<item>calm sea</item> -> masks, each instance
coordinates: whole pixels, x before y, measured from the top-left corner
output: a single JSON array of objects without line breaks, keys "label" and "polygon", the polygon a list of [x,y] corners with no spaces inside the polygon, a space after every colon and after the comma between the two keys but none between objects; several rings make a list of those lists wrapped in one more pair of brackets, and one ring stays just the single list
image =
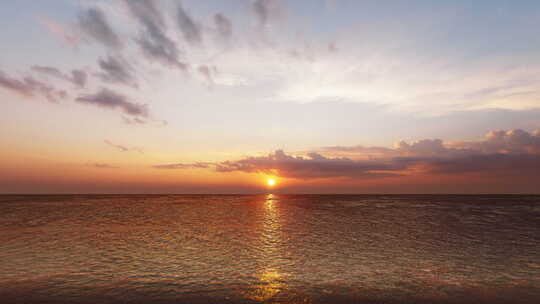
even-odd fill
[{"label": "calm sea", "polygon": [[71,196],[0,196],[0,303],[411,303],[540,303],[540,196],[362,195],[218,195],[101,196],[75,195]]}]

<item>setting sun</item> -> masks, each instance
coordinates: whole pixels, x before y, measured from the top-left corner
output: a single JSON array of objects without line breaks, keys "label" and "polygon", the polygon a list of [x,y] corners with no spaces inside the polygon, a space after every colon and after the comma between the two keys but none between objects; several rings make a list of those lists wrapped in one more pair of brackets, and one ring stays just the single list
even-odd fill
[{"label": "setting sun", "polygon": [[272,187],[272,185],[273,187],[276,183],[274,179],[268,179],[267,182],[268,186]]}]

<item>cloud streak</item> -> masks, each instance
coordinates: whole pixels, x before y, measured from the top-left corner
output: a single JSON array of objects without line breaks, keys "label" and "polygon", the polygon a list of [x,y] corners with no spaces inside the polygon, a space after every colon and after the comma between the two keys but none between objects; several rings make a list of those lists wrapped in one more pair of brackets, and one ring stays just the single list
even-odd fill
[{"label": "cloud streak", "polygon": [[283,14],[283,5],[281,0],[255,0],[252,5],[253,11],[257,19],[259,26],[263,27],[267,26],[269,22]]},{"label": "cloud streak", "polygon": [[80,13],[78,19],[79,25],[83,32],[89,37],[109,48],[114,49],[120,49],[124,46],[120,38],[115,32],[109,23],[103,11],[98,8],[89,8]]},{"label": "cloud streak", "polygon": [[68,30],[67,30],[61,25],[46,18],[42,17],[38,17],[37,19],[39,23],[40,23],[46,27],[52,33],[60,37],[68,44],[72,47],[76,47],[80,41],[80,37],[79,36],[72,33]]},{"label": "cloud streak", "polygon": [[198,162],[194,163],[179,163],[173,164],[157,165],[153,166],[153,168],[160,169],[184,169],[209,168],[215,166],[215,164],[210,162]]},{"label": "cloud streak", "polygon": [[126,85],[132,87],[136,88],[138,87],[137,83],[133,74],[133,69],[131,65],[125,60],[119,56],[109,56],[105,59],[101,58],[98,60],[98,64],[102,71],[102,72],[97,74],[103,81]]},{"label": "cloud streak", "polygon": [[142,154],[143,152],[144,151],[140,148],[136,147],[131,147],[124,145],[112,142],[111,140],[104,140],[104,143],[116,149],[121,152],[130,152],[132,151],[137,152]]},{"label": "cloud streak", "polygon": [[49,101],[55,103],[62,99],[68,98],[67,92],[62,90],[58,90],[52,86],[48,84],[41,81],[35,79],[29,76],[25,77],[21,80],[11,77],[0,70],[0,87],[18,94],[24,97],[30,98],[38,95],[45,97]]},{"label": "cloud streak", "polygon": [[149,59],[153,61],[159,62],[167,66],[176,67],[186,71],[187,65],[179,60],[179,50],[175,42],[168,37],[165,32],[166,25],[163,17],[161,13],[155,5],[156,2],[149,0],[125,0],[126,5],[134,18],[142,25],[143,29],[136,41],[145,56]]},{"label": "cloud streak", "polygon": [[99,92],[92,94],[88,94],[79,96],[76,100],[77,102],[93,105],[100,107],[111,109],[119,109],[125,114],[132,116],[137,116],[145,118],[149,117],[149,112],[147,104],[142,104],[130,102],[126,96],[120,94],[113,91],[109,89],[103,88]]},{"label": "cloud streak", "polygon": [[216,13],[214,16],[214,23],[217,29],[219,36],[223,39],[228,41],[232,36],[233,32],[233,26],[231,20],[224,15],[220,13]]},{"label": "cloud streak", "polygon": [[117,169],[121,167],[110,165],[111,164],[101,163],[95,163],[91,164],[88,164],[92,167],[100,169]]},{"label": "cloud streak", "polygon": [[194,20],[186,11],[181,4],[179,4],[177,14],[177,23],[180,30],[185,40],[189,43],[193,45],[200,45],[202,41],[202,34],[201,27]]},{"label": "cloud streak", "polygon": [[63,73],[58,69],[53,67],[45,66],[33,66],[30,68],[34,71],[59,79],[70,82],[80,88],[83,88],[86,84],[88,76],[86,72],[82,70],[72,70],[71,75],[67,75]]}]

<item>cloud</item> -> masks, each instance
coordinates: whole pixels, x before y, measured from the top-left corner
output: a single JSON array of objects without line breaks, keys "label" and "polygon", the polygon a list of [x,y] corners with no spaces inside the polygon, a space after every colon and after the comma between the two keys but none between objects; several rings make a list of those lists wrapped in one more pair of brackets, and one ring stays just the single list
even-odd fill
[{"label": "cloud", "polygon": [[71,82],[80,87],[84,87],[86,83],[87,79],[87,73],[81,70],[72,70],[71,75]]},{"label": "cloud", "polygon": [[177,14],[177,23],[179,28],[182,33],[185,40],[189,43],[193,45],[200,45],[202,41],[202,37],[200,25],[198,25],[182,6],[183,5],[179,4]]},{"label": "cloud", "polygon": [[94,164],[90,164],[90,166],[95,168],[102,169],[117,169],[120,167],[104,163],[92,163]]},{"label": "cloud", "polygon": [[21,95],[29,98],[38,95],[45,97],[48,101],[53,102],[57,102],[61,99],[64,99],[68,96],[66,91],[56,89],[52,86],[43,82],[37,80],[31,77],[26,77],[20,80],[13,78],[1,71],[0,72],[0,86],[6,89]]},{"label": "cloud", "polygon": [[283,5],[280,0],[255,0],[253,3],[253,10],[260,26],[265,27],[273,19],[282,15],[283,13]]},{"label": "cloud", "polygon": [[138,87],[137,83],[132,73],[133,67],[120,56],[109,56],[105,59],[101,58],[98,60],[98,64],[103,72],[96,75],[106,82],[118,83],[130,86],[136,88]]},{"label": "cloud", "polygon": [[50,76],[70,82],[78,87],[82,88],[85,86],[87,79],[87,75],[85,71],[81,70],[72,70],[71,75],[67,75],[63,73],[58,69],[53,67],[45,66],[33,66],[30,68],[34,71]]},{"label": "cloud", "polygon": [[44,17],[38,17],[37,19],[42,25],[46,26],[49,31],[54,34],[60,37],[67,43],[71,46],[73,47],[77,46],[81,38],[73,33],[72,33],[67,30],[61,25]]},{"label": "cloud", "polygon": [[104,144],[105,143],[121,152],[128,152],[132,151],[141,153],[142,155],[143,151],[141,148],[137,147],[130,147],[120,144],[115,143],[109,140],[104,140]]},{"label": "cloud", "polygon": [[105,88],[94,94],[81,95],[75,100],[79,102],[95,105],[101,107],[113,109],[119,109],[128,115],[133,116],[137,116],[147,118],[149,115],[148,106],[145,104],[131,103],[125,96],[108,89]]},{"label": "cloud", "polygon": [[[232,160],[215,163],[206,163],[202,168],[214,167],[217,172],[238,172],[272,174],[287,178],[307,179],[328,178],[346,178],[357,179],[379,177],[393,177],[406,178],[411,175],[456,174],[479,174],[487,178],[495,176],[540,176],[540,131],[528,132],[521,130],[489,132],[484,140],[445,144],[441,139],[426,139],[411,143],[399,142],[395,148],[375,147],[332,147],[322,148],[328,153],[348,153],[354,157],[327,156],[314,151],[299,156],[289,154],[279,150],[264,156],[250,156],[237,160]],[[153,168],[182,169],[192,168],[193,164],[180,164],[158,165]],[[376,157],[365,157],[370,156],[376,153]]]},{"label": "cloud", "polygon": [[34,89],[27,84],[26,82],[18,80],[7,75],[4,72],[0,71],[0,86],[4,88],[20,94],[26,97],[32,97],[34,94]]},{"label": "cloud", "polygon": [[232,37],[233,29],[232,23],[229,18],[228,18],[224,15],[220,13],[216,13],[214,16],[214,22],[217,29],[217,31],[221,38],[225,39],[223,40],[228,40]]},{"label": "cloud", "polygon": [[492,131],[488,132],[484,141],[457,142],[453,144],[453,146],[480,151],[484,153],[523,154],[531,154],[540,153],[540,131],[537,130],[530,133],[520,129],[506,131],[502,130]]},{"label": "cloud", "polygon": [[143,30],[136,40],[144,55],[150,60],[159,62],[165,65],[179,68],[185,71],[188,67],[187,64],[179,61],[179,51],[175,42],[168,38],[165,32],[165,23],[163,17],[155,5],[156,2],[149,0],[125,0],[126,5],[134,18],[143,26]]},{"label": "cloud", "polygon": [[400,141],[397,145],[396,150],[402,154],[418,156],[435,155],[440,155],[449,151],[443,144],[443,141],[440,139],[425,139],[423,140],[417,141],[410,144],[404,141]]},{"label": "cloud", "polygon": [[384,147],[366,147],[359,145],[357,146],[336,146],[322,147],[322,151],[326,152],[344,154],[350,154],[359,156],[372,157],[380,156],[399,155],[398,151],[390,148]]},{"label": "cloud", "polygon": [[216,171],[221,172],[227,172],[238,171],[252,173],[259,173],[276,174],[283,177],[308,179],[313,178],[348,177],[374,177],[393,176],[398,174],[397,171],[405,169],[404,164],[382,161],[358,161],[347,158],[338,157],[334,158],[324,156],[314,152],[308,153],[307,157],[287,155],[283,150],[278,150],[266,156],[254,157],[249,157],[235,161],[224,161],[216,165]]},{"label": "cloud", "polygon": [[157,165],[153,166],[153,168],[160,169],[185,169],[204,168],[208,168],[213,166],[216,164],[209,162],[197,162],[195,163],[181,163],[173,164]]},{"label": "cloud", "polygon": [[84,33],[98,42],[109,48],[114,49],[120,49],[123,47],[123,43],[119,37],[114,31],[108,22],[104,13],[98,8],[88,8],[80,14],[78,19],[80,27]]},{"label": "cloud", "polygon": [[382,157],[409,156],[421,156],[454,157],[458,156],[482,154],[540,154],[540,130],[529,132],[519,129],[504,131],[503,130],[489,131],[482,140],[444,143],[441,139],[425,139],[410,143],[403,141],[398,142],[394,149],[384,147],[342,146],[325,147],[321,150],[335,153],[345,152],[360,155],[372,153],[378,154]]},{"label": "cloud", "polygon": [[122,116],[122,121],[127,124],[134,125],[139,125],[146,124],[147,122],[146,120],[138,118],[138,117],[129,118],[124,116]]},{"label": "cloud", "polygon": [[214,83],[213,78],[213,73],[215,73],[217,69],[216,69],[215,65],[214,67],[210,67],[206,65],[202,65],[197,68],[198,72],[207,80],[208,84],[212,84]]},{"label": "cloud", "polygon": [[540,175],[540,154],[517,154],[495,153],[493,154],[479,154],[467,155],[455,158],[436,158],[417,161],[421,169],[431,173],[440,174],[460,174],[469,173],[482,174],[489,177],[501,177],[515,175],[522,177],[532,176],[536,176]]}]

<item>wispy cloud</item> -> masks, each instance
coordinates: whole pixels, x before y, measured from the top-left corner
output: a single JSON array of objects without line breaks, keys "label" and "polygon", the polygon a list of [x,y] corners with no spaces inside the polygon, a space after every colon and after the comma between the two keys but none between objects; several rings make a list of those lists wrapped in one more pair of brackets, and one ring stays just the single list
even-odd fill
[{"label": "wispy cloud", "polygon": [[153,166],[153,168],[160,169],[184,169],[205,168],[209,168],[215,165],[214,163],[208,162],[197,162],[195,163],[179,163],[173,164],[157,165]]},{"label": "wispy cloud", "polygon": [[185,40],[189,43],[193,45],[200,45],[202,41],[202,33],[201,26],[195,22],[195,21],[187,12],[181,4],[178,4],[177,15],[177,23],[180,30]]},{"label": "wispy cloud", "polygon": [[255,0],[252,5],[255,15],[260,26],[263,27],[267,26],[269,22],[278,17],[282,17],[284,9],[283,4],[281,0]]},{"label": "wispy cloud", "polygon": [[48,84],[41,81],[35,79],[29,76],[25,77],[21,80],[11,77],[0,70],[0,87],[11,91],[21,95],[25,97],[33,97],[37,95],[45,97],[48,101],[57,103],[59,100],[67,98],[67,92],[63,90],[58,90],[52,86]]},{"label": "wispy cloud", "polygon": [[233,31],[233,26],[231,20],[227,17],[221,13],[216,13],[214,16],[214,23],[217,29],[217,31],[220,37],[226,41],[227,41],[232,37]]},{"label": "wispy cloud", "polygon": [[47,18],[43,17],[37,17],[38,22],[47,27],[48,30],[55,35],[61,38],[69,45],[73,47],[76,47],[80,41],[80,37],[72,31],[67,29],[62,25]]},{"label": "wispy cloud", "polygon": [[108,82],[123,84],[132,87],[136,88],[138,87],[137,83],[133,74],[133,67],[125,60],[119,56],[112,56],[108,55],[106,59],[100,58],[98,61],[99,66],[103,72],[97,74],[103,81]]},{"label": "wispy cloud", "polygon": [[78,19],[79,25],[82,30],[87,36],[109,48],[114,49],[119,49],[123,47],[123,43],[119,36],[115,32],[112,27],[109,23],[104,13],[101,9],[92,7],[85,10],[81,12]]},{"label": "wispy cloud", "polygon": [[63,80],[70,82],[78,87],[82,88],[85,86],[88,76],[86,72],[82,70],[72,70],[70,75],[64,74],[58,69],[54,67],[44,66],[38,66],[36,65],[31,67],[32,70],[37,72]]},{"label": "wispy cloud", "polygon": [[113,91],[109,89],[104,88],[97,92],[98,93],[82,95],[77,98],[76,97],[76,101],[87,104],[95,105],[100,107],[112,109],[118,109],[128,115],[142,117],[147,118],[149,114],[148,106],[146,104],[142,104],[130,102],[126,96],[120,94]]},{"label": "wispy cloud", "polygon": [[120,168],[120,167],[112,165],[105,163],[91,163],[93,164],[88,164],[92,167],[100,169],[116,169]]},{"label": "wispy cloud", "polygon": [[124,0],[128,8],[132,15],[143,27],[143,31],[136,40],[144,55],[151,60],[156,61],[168,66],[175,67],[185,70],[188,66],[179,60],[179,50],[175,42],[168,37],[165,32],[166,25],[163,17],[156,5],[157,2],[149,0]]},{"label": "wispy cloud", "polygon": [[214,83],[213,78],[213,74],[216,73],[216,69],[217,70],[215,66],[211,67],[210,67],[206,65],[200,65],[197,70],[207,81],[210,85]]},{"label": "wispy cloud", "polygon": [[143,150],[141,148],[137,147],[133,147],[120,144],[114,142],[110,140],[104,140],[104,143],[116,149],[121,152],[128,152],[132,151],[137,152],[142,154],[143,152]]},{"label": "wispy cloud", "polygon": [[139,125],[143,125],[147,123],[149,121],[142,119],[141,119],[137,117],[130,118],[128,117],[122,116],[122,121],[127,124]]}]

